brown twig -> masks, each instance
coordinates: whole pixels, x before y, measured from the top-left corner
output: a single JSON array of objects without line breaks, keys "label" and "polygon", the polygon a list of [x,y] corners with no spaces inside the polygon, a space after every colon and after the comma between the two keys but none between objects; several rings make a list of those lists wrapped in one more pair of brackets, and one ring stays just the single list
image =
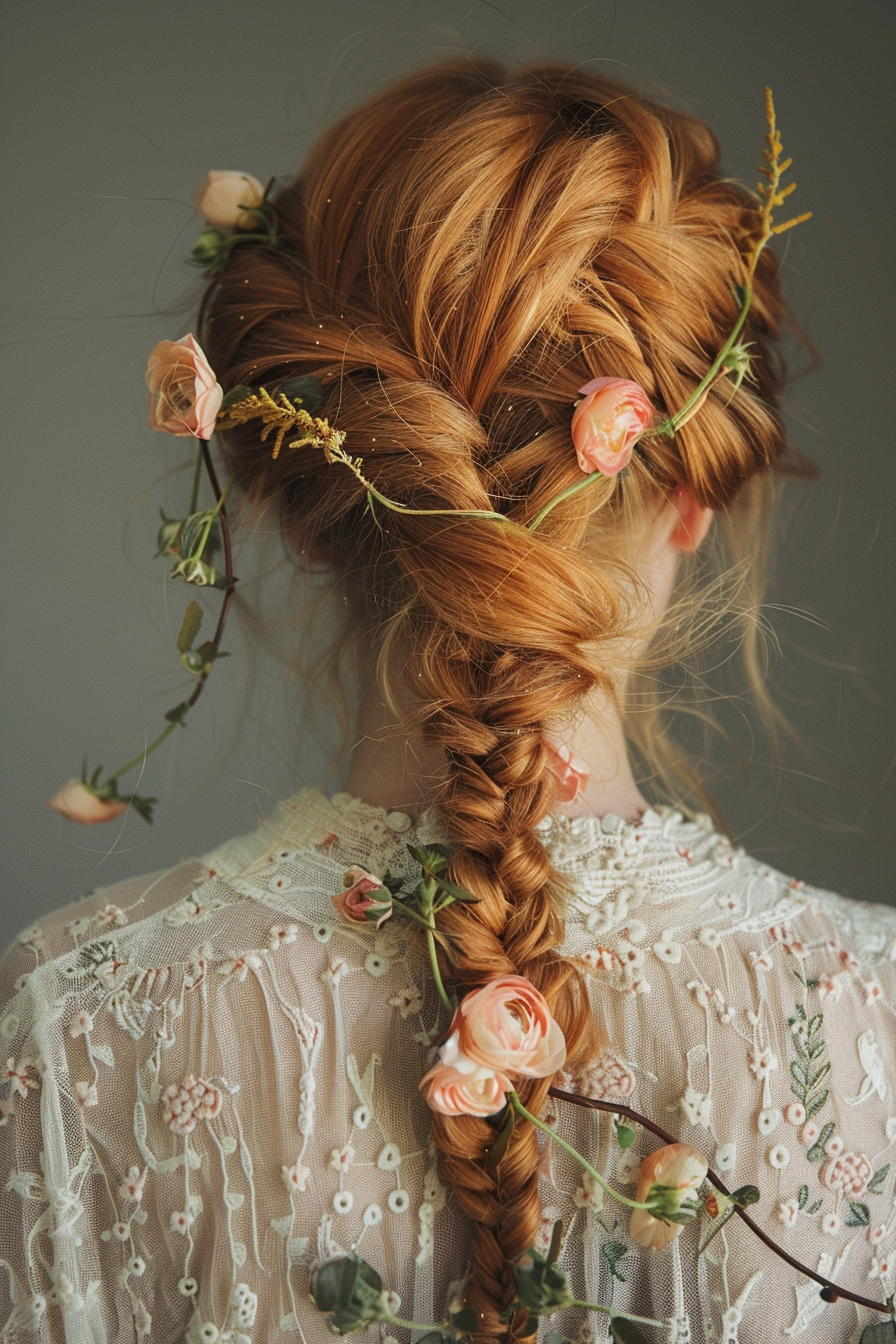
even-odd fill
[{"label": "brown twig", "polygon": [[[889,1314],[889,1307],[839,1286],[799,1261],[780,1248],[741,1207],[735,1205],[735,1212],[766,1246],[793,1268],[821,1285],[821,1294],[828,1303],[842,1298],[869,1309]],[[640,1125],[667,1144],[681,1142],[676,1137],[651,1120],[623,1104],[597,1100],[551,1086],[548,1093],[552,1097],[594,1110],[622,1116]],[[731,1193],[721,1180],[712,1170],[707,1169],[707,1179],[722,1195],[730,1197]]]}]

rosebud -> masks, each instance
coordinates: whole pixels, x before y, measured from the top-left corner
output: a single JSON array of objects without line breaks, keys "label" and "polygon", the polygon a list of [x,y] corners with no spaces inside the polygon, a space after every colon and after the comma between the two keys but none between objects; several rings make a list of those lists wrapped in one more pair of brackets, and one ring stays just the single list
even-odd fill
[{"label": "rosebud", "polygon": [[72,779],[57,792],[48,802],[48,806],[72,820],[89,825],[98,824],[111,820],[125,812],[128,806],[127,801],[117,798],[102,799],[89,789],[81,780]]},{"label": "rosebud", "polygon": [[650,1203],[650,1209],[633,1209],[630,1222],[630,1237],[642,1246],[660,1250],[681,1234],[684,1223],[692,1220],[699,1210],[699,1201],[694,1197],[707,1174],[708,1164],[704,1155],[690,1145],[677,1143],[668,1145],[649,1155],[641,1164],[636,1198],[639,1202]]},{"label": "rosebud", "polygon": [[263,204],[264,187],[252,174],[233,171],[210,171],[195,195],[195,207],[208,224],[218,229],[231,229],[252,230],[257,224],[256,210]]}]

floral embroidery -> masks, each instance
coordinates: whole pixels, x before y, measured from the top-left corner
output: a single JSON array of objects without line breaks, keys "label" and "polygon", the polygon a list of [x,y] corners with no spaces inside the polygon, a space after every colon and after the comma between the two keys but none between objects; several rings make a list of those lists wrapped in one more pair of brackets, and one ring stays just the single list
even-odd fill
[{"label": "floral embroidery", "polygon": [[388,999],[388,1004],[398,1010],[402,1018],[406,1018],[410,1015],[419,1013],[422,1009],[423,1005],[422,995],[415,985],[402,990],[396,995]]},{"label": "floral embroidery", "polygon": [[200,1119],[211,1120],[219,1114],[223,1103],[223,1092],[212,1083],[195,1077],[192,1073],[187,1073],[180,1084],[170,1084],[163,1093],[163,1120],[173,1132],[186,1135],[192,1133]]},{"label": "floral embroidery", "polygon": [[630,1096],[636,1088],[636,1078],[634,1072],[616,1052],[606,1047],[589,1065],[570,1079],[572,1089],[588,1097],[621,1099]]},{"label": "floral embroidery", "polygon": [[23,1099],[27,1099],[28,1091],[40,1086],[40,1079],[29,1076],[32,1071],[38,1072],[38,1063],[30,1058],[22,1058],[17,1065],[14,1057],[8,1057],[4,1077],[10,1083],[10,1097],[19,1096]]},{"label": "floral embroidery", "polygon": [[99,1102],[98,1092],[95,1083],[80,1080],[75,1083],[75,1098],[82,1107],[90,1107],[97,1106]]},{"label": "floral embroidery", "polygon": [[873,1165],[865,1154],[848,1151],[831,1157],[822,1166],[819,1172],[819,1181],[831,1191],[842,1190],[846,1195],[857,1198],[864,1194],[874,1173]]},{"label": "floral embroidery", "polygon": [[824,1059],[826,1048],[823,1032],[823,1017],[820,1012],[808,1017],[802,1004],[796,1004],[794,1016],[788,1018],[792,1039],[797,1058],[790,1063],[791,1090],[804,1108],[806,1117],[810,1120],[824,1105],[828,1097],[828,1088],[825,1084],[830,1072],[830,1063]]},{"label": "floral embroidery", "polygon": [[280,946],[294,943],[298,936],[298,926],[294,924],[270,926],[268,947],[273,951],[278,950]]},{"label": "floral embroidery", "polygon": [[119,1187],[119,1196],[124,1200],[132,1200],[139,1203],[142,1198],[147,1172],[146,1167],[141,1171],[135,1166],[131,1166],[125,1179]]},{"label": "floral embroidery", "polygon": [[291,1192],[304,1192],[311,1173],[309,1168],[303,1165],[298,1160],[291,1166],[283,1165],[281,1169],[284,1182]]}]

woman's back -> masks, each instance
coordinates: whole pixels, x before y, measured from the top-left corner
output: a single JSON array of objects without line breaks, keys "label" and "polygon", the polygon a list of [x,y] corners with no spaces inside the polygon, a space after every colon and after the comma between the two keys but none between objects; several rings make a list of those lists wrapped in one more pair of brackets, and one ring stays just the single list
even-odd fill
[{"label": "woman's back", "polygon": [[[451,1295],[462,1296],[470,1248],[468,1225],[439,1179],[428,1110],[417,1088],[448,1020],[407,923],[391,918],[378,929],[344,922],[333,907],[348,866],[415,879],[420,870],[407,847],[444,841],[444,827],[433,811],[418,822],[350,797],[302,793],[256,831],[164,873],[98,892],[24,932],[3,963],[0,1029],[11,1058],[2,1143],[12,1173],[0,1203],[11,1312],[4,1339],[257,1341],[294,1333],[323,1339],[327,1325],[306,1294],[311,1263],[356,1248],[402,1301],[392,1314],[423,1323],[441,1321]],[[746,857],[703,820],[664,808],[629,824],[612,817],[546,818],[537,832],[568,890],[564,952],[583,965],[603,1050],[588,1066],[556,1083],[579,1094],[621,1100],[702,1151],[729,1187],[757,1184],[756,1220],[789,1253],[855,1291],[876,1299],[894,1254],[892,1077],[896,1076],[896,912],[811,890]],[[874,1317],[847,1303],[825,1306],[815,1284],[792,1271],[735,1221],[697,1257],[712,1222],[703,1217],[662,1253],[633,1244],[626,1210],[603,1195],[559,1145],[544,1139],[539,1167],[542,1226],[535,1245],[545,1252],[556,1219],[564,1224],[563,1266],[575,1297],[662,1320],[665,1340],[756,1342],[801,1336],[834,1344]],[[618,1146],[611,1119],[553,1099],[547,1120],[621,1190],[633,1195],[637,1161],[657,1145],[644,1131],[627,1151]],[[544,1329],[576,1339],[605,1329],[605,1317],[572,1310],[545,1320]]]}]

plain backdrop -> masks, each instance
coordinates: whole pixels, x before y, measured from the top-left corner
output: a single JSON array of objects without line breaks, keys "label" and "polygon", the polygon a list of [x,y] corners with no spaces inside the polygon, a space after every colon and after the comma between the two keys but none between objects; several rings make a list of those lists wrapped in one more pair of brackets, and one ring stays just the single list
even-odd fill
[{"label": "plain backdrop", "polygon": [[[104,828],[79,828],[46,809],[45,799],[88,760],[111,768],[136,753],[187,689],[173,644],[189,591],[165,580],[166,564],[152,558],[159,508],[184,502],[186,451],[147,429],[143,369],[155,341],[188,331],[198,280],[184,261],[198,230],[191,196],[209,168],[243,168],[263,179],[294,173],[317,130],[391,77],[434,56],[482,49],[515,62],[546,54],[592,63],[706,118],[720,136],[726,170],[752,183],[764,128],[761,90],[770,83],[799,186],[795,205],[815,218],[787,237],[786,280],[797,314],[825,362],[793,386],[787,405],[794,441],[822,467],[820,482],[790,492],[769,619],[780,647],[771,683],[811,753],[792,751],[782,775],[759,738],[743,773],[719,756],[718,793],[736,837],[777,867],[860,898],[893,900],[893,339],[893,5],[812,0],[678,0],[424,1],[188,0],[76,0],[5,5],[3,25],[3,578],[2,943],[42,912],[129,873],[153,870],[254,825],[260,813],[303,784],[326,783],[337,735],[294,677],[270,657],[253,660],[235,624],[227,639],[236,656],[218,666],[191,721],[149,762],[139,788],[161,798],[153,828],[135,816]],[[254,581],[246,574],[245,597],[268,594],[288,625],[293,598],[282,574]],[[736,704],[732,721],[749,747],[747,719]]]}]

